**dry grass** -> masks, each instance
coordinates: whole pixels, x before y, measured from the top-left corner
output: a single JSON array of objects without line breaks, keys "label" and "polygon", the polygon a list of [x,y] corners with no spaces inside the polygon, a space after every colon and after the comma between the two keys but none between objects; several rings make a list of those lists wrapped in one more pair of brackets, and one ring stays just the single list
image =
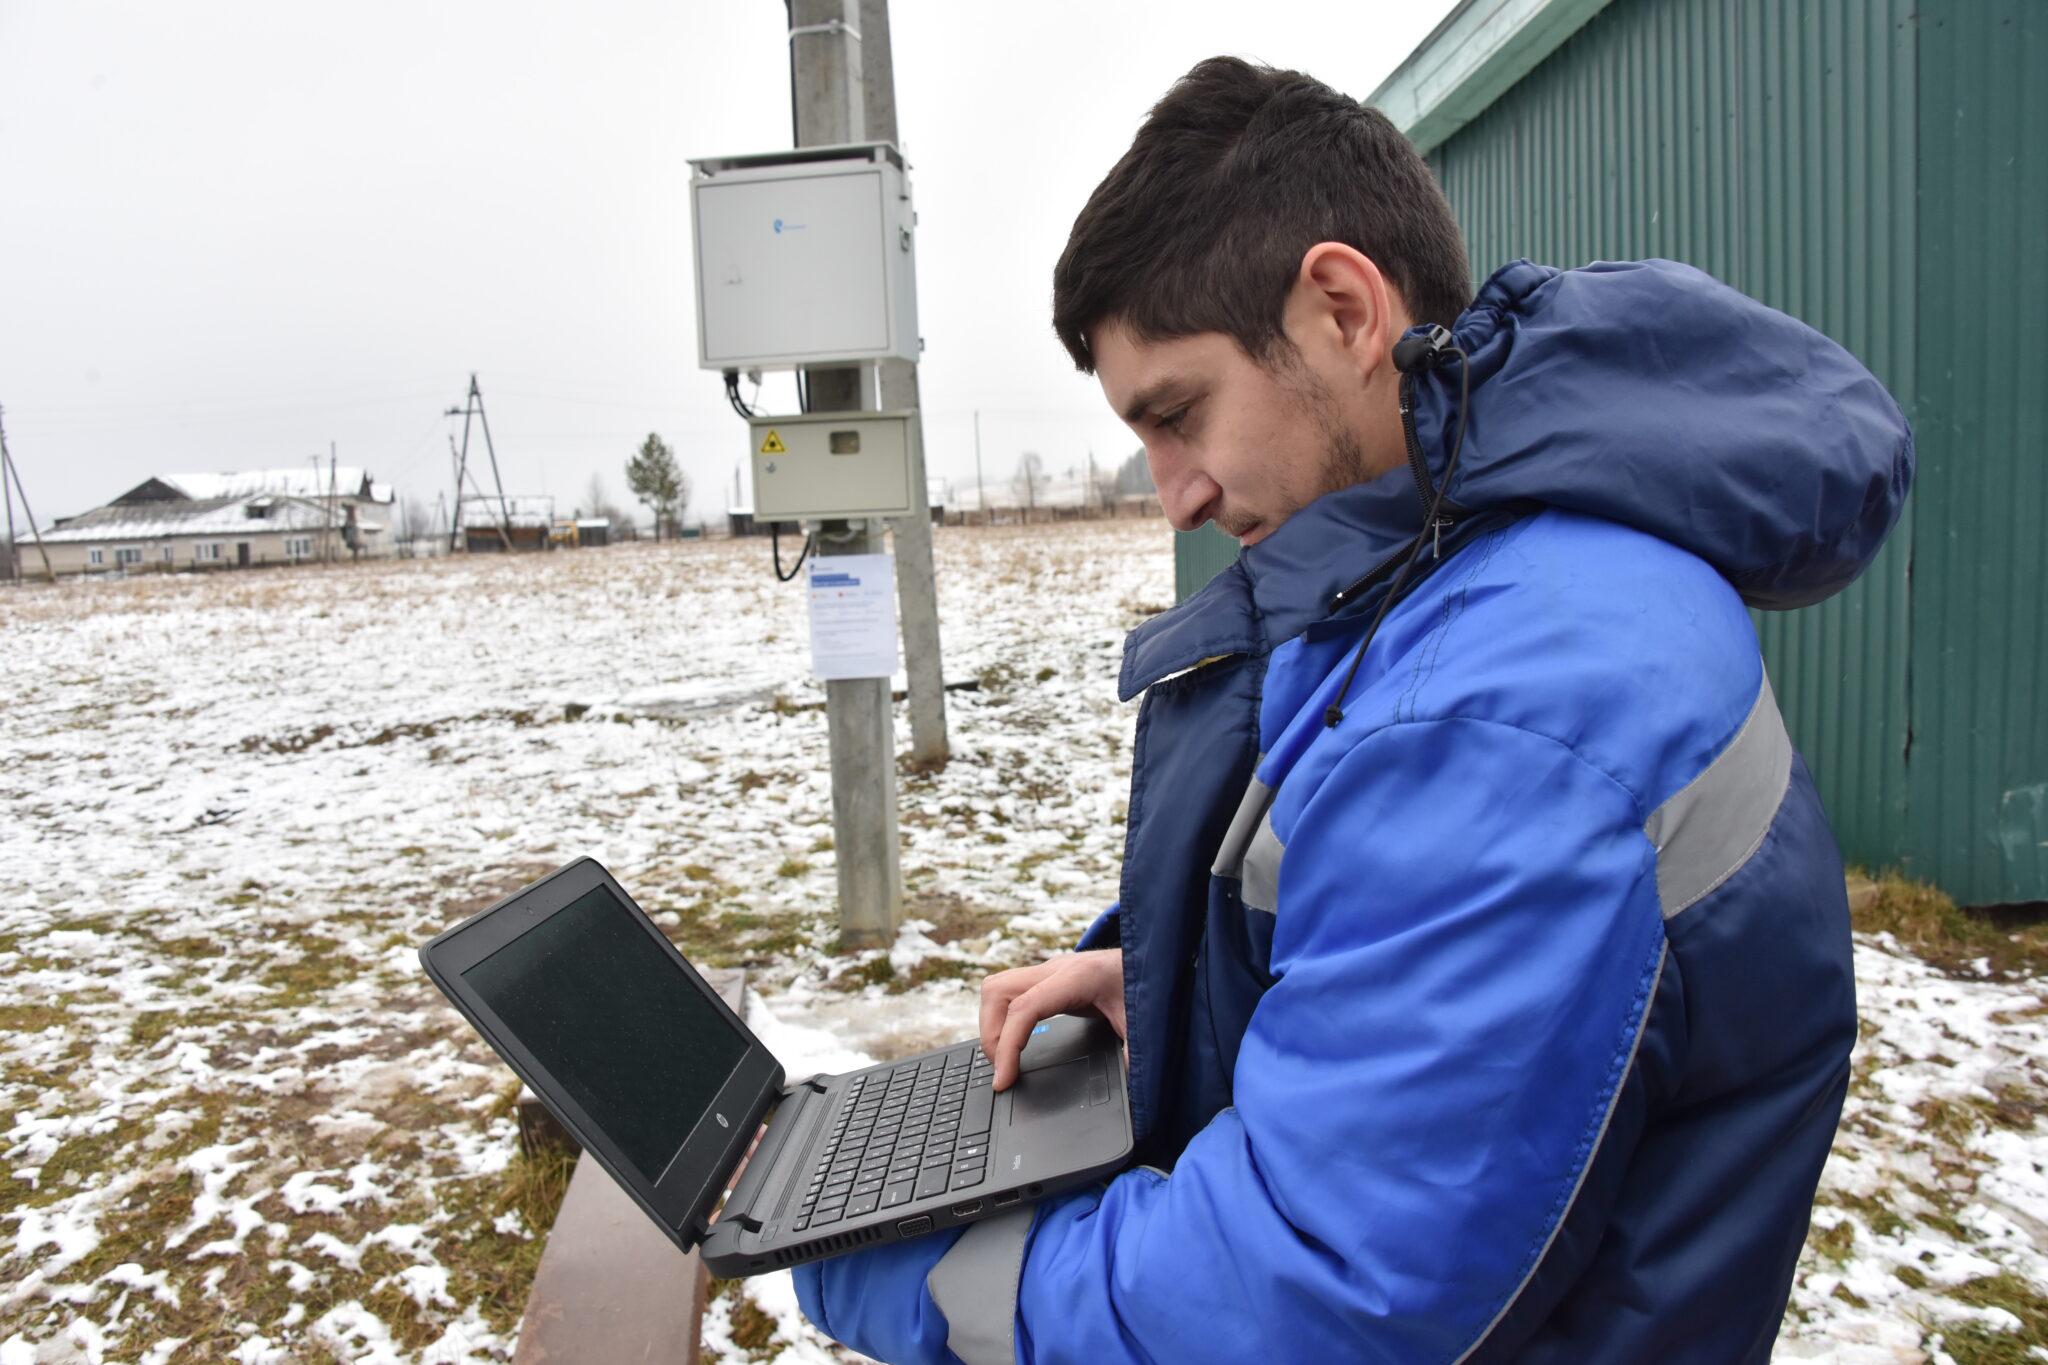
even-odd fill
[{"label": "dry grass", "polygon": [[1890,933],[1903,947],[1950,974],[1977,977],[1979,962],[1998,974],[2020,977],[2048,976],[2048,923],[2005,929],[1980,913],[1961,909],[1939,890],[1889,872],[1875,879],[1875,891],[1852,899],[1853,926],[1862,933]]}]

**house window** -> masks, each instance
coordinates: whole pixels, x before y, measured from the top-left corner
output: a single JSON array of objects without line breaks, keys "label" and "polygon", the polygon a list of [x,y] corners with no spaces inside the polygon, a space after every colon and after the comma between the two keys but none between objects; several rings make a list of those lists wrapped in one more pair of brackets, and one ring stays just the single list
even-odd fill
[{"label": "house window", "polygon": [[96,567],[104,565],[105,561],[103,548],[96,547],[89,549],[89,564]]},{"label": "house window", "polygon": [[195,559],[202,562],[216,562],[220,560],[222,548],[220,543],[200,543],[195,546]]},{"label": "house window", "polygon": [[115,557],[117,566],[125,567],[131,565],[139,565],[143,557],[143,553],[140,547],[118,547],[115,552]]},{"label": "house window", "polygon": [[309,558],[312,553],[312,543],[310,537],[288,537],[285,541],[285,555],[290,559]]}]

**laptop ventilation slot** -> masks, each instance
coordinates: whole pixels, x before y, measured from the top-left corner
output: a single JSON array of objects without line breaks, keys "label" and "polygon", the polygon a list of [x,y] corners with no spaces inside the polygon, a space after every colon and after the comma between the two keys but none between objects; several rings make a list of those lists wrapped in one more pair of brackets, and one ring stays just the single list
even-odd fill
[{"label": "laptop ventilation slot", "polygon": [[839,1254],[874,1242],[883,1236],[883,1228],[871,1228],[858,1231],[836,1234],[808,1242],[792,1248],[779,1249],[772,1254],[778,1268],[817,1258]]}]

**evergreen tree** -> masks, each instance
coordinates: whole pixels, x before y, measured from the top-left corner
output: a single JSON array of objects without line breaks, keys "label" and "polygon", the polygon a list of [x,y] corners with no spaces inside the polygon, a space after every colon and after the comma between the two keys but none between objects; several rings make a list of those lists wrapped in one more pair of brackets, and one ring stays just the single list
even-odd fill
[{"label": "evergreen tree", "polygon": [[1117,494],[1148,494],[1156,491],[1150,473],[1144,450],[1142,446],[1119,465],[1115,480],[1115,486]]},{"label": "evergreen tree", "polygon": [[626,467],[626,479],[631,494],[655,513],[657,539],[665,523],[672,530],[689,499],[690,489],[687,477],[682,473],[671,448],[655,433],[650,432]]}]

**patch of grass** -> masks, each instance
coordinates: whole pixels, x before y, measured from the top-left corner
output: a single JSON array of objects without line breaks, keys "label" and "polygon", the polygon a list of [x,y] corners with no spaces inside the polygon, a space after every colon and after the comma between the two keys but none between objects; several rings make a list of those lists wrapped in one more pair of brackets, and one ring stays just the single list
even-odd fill
[{"label": "patch of grass", "polygon": [[714,880],[714,874],[709,868],[699,864],[688,864],[681,869],[685,876],[694,881],[709,882]]},{"label": "patch of grass", "polygon": [[44,933],[69,932],[114,933],[120,931],[126,923],[109,914],[66,918],[52,922]]},{"label": "patch of grass", "polygon": [[1974,1307],[2002,1309],[2011,1313],[2022,1322],[2021,1340],[2024,1345],[2048,1347],[2048,1296],[2020,1276],[2007,1271],[1996,1276],[1973,1279],[1946,1291],[1947,1296]]},{"label": "patch of grass", "polygon": [[728,1302],[729,1335],[735,1346],[745,1351],[749,1360],[764,1360],[770,1357],[769,1345],[777,1329],[773,1318],[762,1310],[744,1293],[742,1280],[713,1278],[710,1282],[706,1300],[707,1305],[723,1298]]},{"label": "patch of grass", "polygon": [[941,957],[928,957],[917,962],[907,973],[886,984],[891,993],[911,990],[931,982],[947,980],[978,981],[988,974],[988,968],[976,963]]},{"label": "patch of grass", "polygon": [[756,1358],[760,1358],[777,1331],[776,1321],[750,1298],[743,1295],[735,1295],[730,1314],[730,1337],[733,1344]]},{"label": "patch of grass", "polygon": [[1885,1199],[1823,1190],[1817,1198],[1818,1202],[1846,1209],[1857,1214],[1864,1225],[1875,1237],[1895,1236],[1909,1229],[1911,1225]]},{"label": "patch of grass", "polygon": [[815,840],[809,849],[810,853],[822,853],[835,851],[835,842],[832,835],[824,835]]},{"label": "patch of grass", "polygon": [[753,770],[749,769],[741,774],[736,781],[739,790],[743,795],[759,788],[770,785],[772,779]]},{"label": "patch of grass", "polygon": [[897,976],[886,954],[879,954],[839,974],[830,984],[836,989],[849,992],[861,990],[869,986],[885,986],[893,982]]},{"label": "patch of grass", "polygon": [[295,945],[301,952],[296,961],[274,963],[263,971],[260,980],[274,994],[267,1004],[289,1008],[313,1003],[318,996],[356,974],[361,969],[354,958],[338,951],[341,945],[337,940],[320,934],[294,934]]},{"label": "patch of grass", "polygon": [[1877,879],[1876,894],[1851,910],[1855,929],[1869,933],[1887,932],[1912,952],[1952,975],[1977,976],[1970,964],[1987,959],[1992,971],[2010,975],[2048,975],[2048,925],[2033,925],[2014,930],[2000,927],[1985,916],[1960,909],[1941,891],[1890,872]]},{"label": "patch of grass", "polygon": [[1945,1322],[1938,1325],[1943,1351],[1958,1365],[2031,1365],[2039,1359],[2025,1340],[1977,1322]]},{"label": "patch of grass", "polygon": [[722,967],[763,967],[804,947],[806,926],[799,917],[769,917],[741,907],[724,906],[709,894],[696,902],[662,907],[677,918],[677,924],[664,926],[666,934],[682,953],[700,965]]},{"label": "patch of grass", "polygon": [[786,857],[779,865],[776,872],[777,877],[783,879],[793,879],[801,877],[809,873],[812,867],[808,862],[800,859]]},{"label": "patch of grass", "polygon": [[905,917],[930,921],[933,926],[928,936],[939,944],[950,944],[963,939],[978,937],[1000,929],[1006,922],[1009,914],[975,904],[954,893],[927,891],[908,897],[905,904]]},{"label": "patch of grass", "polygon": [[1042,684],[1051,680],[1057,676],[1057,669],[1047,666],[1039,669],[1035,675],[1035,681]]},{"label": "patch of grass", "polygon": [[332,737],[336,732],[335,726],[322,724],[309,729],[291,732],[276,736],[246,736],[239,745],[242,752],[266,752],[278,754],[299,753]]},{"label": "patch of grass", "polygon": [[209,959],[220,956],[224,951],[220,944],[212,940],[191,935],[167,940],[158,940],[156,944],[157,951],[165,956],[189,960]]},{"label": "patch of grass", "polygon": [[36,1033],[52,1027],[61,1026],[69,1021],[68,1011],[56,1005],[42,1004],[0,1005],[0,1033]]},{"label": "patch of grass", "polygon": [[[1907,1180],[1906,1186],[1932,1206],[1932,1211],[1917,1214],[1919,1222],[1940,1232],[1959,1244],[1969,1244],[1981,1240],[1981,1235],[1961,1223],[1951,1211],[1968,1202],[1970,1196],[1934,1190],[1919,1181]],[[1942,1165],[1937,1157],[1937,1168]]]},{"label": "patch of grass", "polygon": [[[481,1316],[497,1332],[510,1334],[520,1321],[545,1242],[565,1195],[577,1157],[558,1151],[543,1151],[530,1156],[521,1152],[499,1176],[441,1186],[437,1198],[442,1207],[456,1207],[456,1217],[436,1237],[435,1256],[450,1272],[449,1292],[458,1303],[475,1303]],[[516,1209],[525,1225],[525,1232],[501,1233],[493,1226],[499,1217]]]},{"label": "patch of grass", "polygon": [[1808,1238],[1808,1243],[1818,1254],[1837,1264],[1845,1263],[1853,1248],[1855,1237],[1855,1224],[1853,1220],[1845,1218],[1829,1229],[1813,1229]]}]

